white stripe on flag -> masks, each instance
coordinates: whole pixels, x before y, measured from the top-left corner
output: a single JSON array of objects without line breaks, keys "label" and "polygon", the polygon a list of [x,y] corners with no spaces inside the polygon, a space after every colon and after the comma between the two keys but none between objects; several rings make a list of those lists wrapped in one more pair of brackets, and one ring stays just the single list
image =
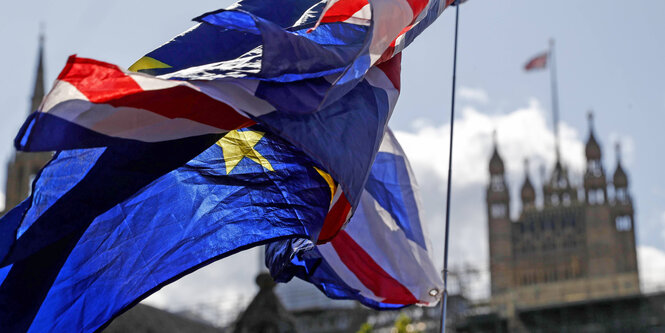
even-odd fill
[{"label": "white stripe on flag", "polygon": [[326,261],[332,268],[335,272],[342,280],[345,283],[350,287],[359,291],[362,296],[380,302],[384,299],[377,296],[363,284],[347,266],[342,261],[339,256],[330,243],[319,245],[317,247]]}]

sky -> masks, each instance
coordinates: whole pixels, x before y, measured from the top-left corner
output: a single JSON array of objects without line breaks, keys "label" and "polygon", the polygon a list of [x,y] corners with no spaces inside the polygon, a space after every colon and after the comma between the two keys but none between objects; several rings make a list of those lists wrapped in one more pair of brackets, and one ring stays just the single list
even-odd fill
[{"label": "sky", "polygon": [[[587,112],[592,109],[595,115],[594,131],[602,146],[605,171],[610,177],[616,167],[615,142],[621,142],[623,164],[629,175],[629,188],[634,200],[640,271],[644,290],[652,290],[665,283],[665,178],[663,147],[665,143],[665,33],[665,1],[635,1],[623,6],[608,5],[606,1],[591,0],[568,3],[525,0],[472,0],[461,6],[454,148],[450,261],[457,267],[470,265],[479,269],[480,274],[466,279],[476,297],[487,297],[487,233],[484,197],[484,187],[488,179],[487,168],[492,146],[492,132],[496,129],[500,152],[505,160],[511,192],[516,195],[523,179],[523,158],[530,158],[530,175],[540,185],[540,168],[552,169],[554,157],[549,75],[547,71],[525,73],[522,68],[529,57],[546,50],[550,38],[555,38],[563,160],[580,182],[585,163],[583,149],[588,135]],[[232,1],[201,0],[194,2],[146,0],[140,1],[115,0],[107,2],[64,0],[60,1],[2,2],[0,6],[0,40],[3,46],[0,56],[5,80],[0,80],[0,103],[3,120],[0,124],[0,159],[8,161],[13,153],[12,140],[28,111],[34,77],[40,24],[46,33],[45,63],[48,89],[71,53],[126,66],[192,25],[191,18],[205,12],[228,6]],[[426,227],[429,231],[435,263],[442,267],[443,213],[446,182],[451,89],[454,12],[449,9],[404,52],[402,67],[402,92],[390,124],[411,160],[421,187]],[[253,278],[258,268],[258,251],[251,250],[225,259],[178,281],[147,300],[152,304],[172,309],[192,308],[197,304],[244,303],[255,291]],[[0,181],[5,178],[5,170],[0,170]]]}]

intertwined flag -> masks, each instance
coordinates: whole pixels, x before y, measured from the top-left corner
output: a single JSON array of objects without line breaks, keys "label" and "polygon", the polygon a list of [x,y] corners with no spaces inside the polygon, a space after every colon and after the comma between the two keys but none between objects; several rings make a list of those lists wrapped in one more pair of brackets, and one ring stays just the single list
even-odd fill
[{"label": "intertwined flag", "polygon": [[[453,1],[401,0],[274,1],[244,0],[227,9],[196,17],[197,25],[137,61],[129,70],[95,60],[72,56],[41,105],[25,122],[15,140],[16,148],[25,151],[61,150],[36,178],[30,197],[0,220],[0,327],[18,331],[92,331],[104,326],[109,320],[165,284],[212,261],[254,245],[292,237],[319,244],[348,234],[339,231],[367,192],[370,174],[399,91],[400,52]],[[422,301],[417,291],[412,298],[399,298],[403,305]],[[375,293],[373,300],[386,296]]]},{"label": "intertwined flag", "polygon": [[[271,131],[285,138],[321,163],[339,183],[352,206],[356,204],[396,98],[399,85],[399,57],[394,57],[432,22],[452,0],[328,1],[304,1],[282,0],[266,5],[264,1],[244,0],[226,10],[208,13],[196,18],[197,25],[137,61],[131,70],[159,76],[147,78],[118,70],[100,83],[100,73],[84,59],[72,58],[68,64],[77,67],[76,79],[67,78],[65,69],[56,86],[62,87],[48,96],[39,111],[28,119],[16,141],[19,149],[30,151],[106,146],[119,139],[155,142],[235,129],[249,119],[262,124]],[[214,115],[208,110],[185,108],[172,113],[170,97],[174,91],[191,96],[197,91],[225,105]],[[60,135],[63,121],[76,128],[79,136]],[[78,84],[69,84],[74,79],[83,85],[93,81],[94,91],[81,91]],[[81,112],[58,112],[60,104],[69,110],[71,104]],[[189,83],[174,88],[173,79]],[[201,96],[201,102],[208,106],[215,104]],[[360,94],[353,103],[348,102],[351,94]],[[77,105],[86,100],[95,105]],[[330,147],[340,147],[338,151],[330,152]],[[311,139],[312,131],[318,135]]]}]

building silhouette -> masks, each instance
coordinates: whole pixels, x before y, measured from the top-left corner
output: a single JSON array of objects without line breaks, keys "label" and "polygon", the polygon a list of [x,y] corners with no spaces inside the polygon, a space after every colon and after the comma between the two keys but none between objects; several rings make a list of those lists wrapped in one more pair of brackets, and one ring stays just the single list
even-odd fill
[{"label": "building silhouette", "polygon": [[[51,159],[53,153],[47,152],[30,153],[15,151],[7,166],[7,172],[5,196],[5,204],[3,214],[11,209],[25,199],[31,192],[33,180],[42,167]],[[45,94],[44,57],[44,37],[42,34],[39,39],[39,47],[36,72],[30,107],[26,116],[37,110]]]}]

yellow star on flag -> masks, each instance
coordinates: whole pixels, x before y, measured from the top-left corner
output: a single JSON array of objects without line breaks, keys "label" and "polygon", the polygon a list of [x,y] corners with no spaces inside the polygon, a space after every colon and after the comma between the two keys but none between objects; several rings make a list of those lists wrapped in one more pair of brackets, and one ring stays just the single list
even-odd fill
[{"label": "yellow star on flag", "polygon": [[226,173],[230,174],[233,169],[239,164],[242,159],[246,157],[259,164],[269,171],[275,171],[269,161],[258,152],[254,147],[263,137],[265,133],[263,132],[247,130],[243,131],[234,130],[228,133],[222,138],[216,144],[222,148],[226,169]]}]

